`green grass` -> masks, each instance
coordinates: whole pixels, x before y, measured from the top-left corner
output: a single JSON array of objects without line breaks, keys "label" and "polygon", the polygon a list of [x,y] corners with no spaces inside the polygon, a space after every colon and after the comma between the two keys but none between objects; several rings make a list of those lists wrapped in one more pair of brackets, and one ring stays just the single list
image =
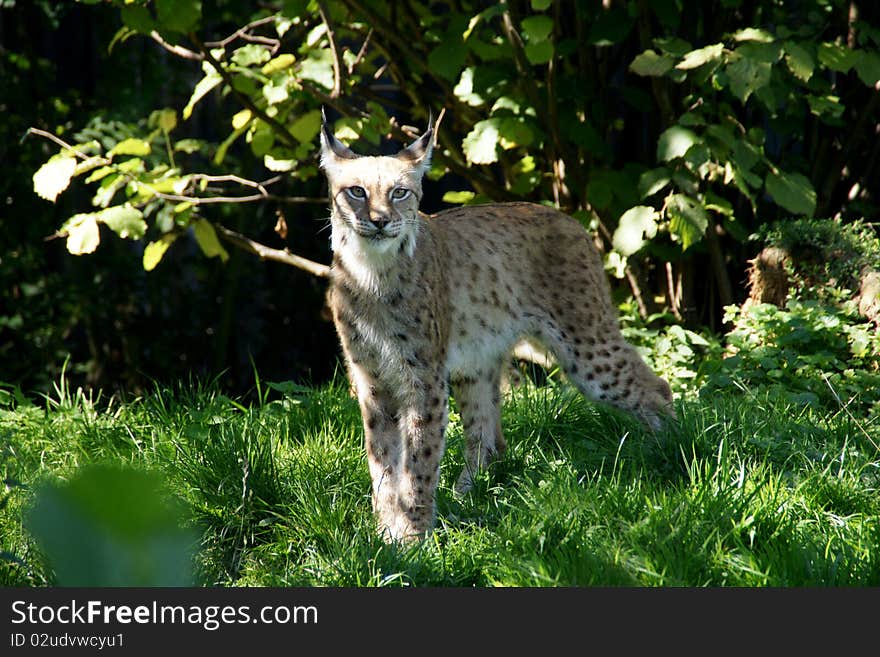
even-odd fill
[{"label": "green grass", "polygon": [[376,537],[370,512],[369,485],[358,409],[342,382],[311,390],[285,385],[257,391],[258,402],[247,403],[224,396],[211,385],[189,384],[128,400],[94,399],[62,387],[43,405],[8,396],[0,411],[0,464],[8,487],[0,500],[0,585],[33,586],[55,583],[52,567],[24,524],[41,484],[69,480],[83,465],[120,464],[161,474],[171,497],[182,503],[184,523],[195,532],[195,582],[205,585],[430,586],[876,586],[880,584],[880,420],[852,418],[845,410],[829,414],[757,394],[734,392],[678,402],[679,423],[657,434],[646,433],[633,419],[583,400],[566,385],[552,382],[539,387],[528,383],[507,396],[503,413],[509,452],[478,479],[473,493],[459,500],[451,490],[462,463],[462,429],[453,405],[439,492],[437,529],[425,542],[411,547],[386,546]]}]

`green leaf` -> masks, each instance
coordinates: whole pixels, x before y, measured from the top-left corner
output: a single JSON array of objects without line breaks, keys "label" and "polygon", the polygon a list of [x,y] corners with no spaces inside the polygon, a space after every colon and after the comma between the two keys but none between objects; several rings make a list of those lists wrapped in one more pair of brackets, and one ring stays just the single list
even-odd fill
[{"label": "green leaf", "polygon": [[447,191],[442,198],[443,202],[457,204],[465,204],[473,200],[476,195],[474,191]]},{"label": "green leaf", "polygon": [[660,191],[670,183],[671,179],[671,172],[665,166],[645,171],[639,178],[638,187],[639,194],[641,198],[646,198]]},{"label": "green leaf", "polygon": [[452,40],[443,43],[432,50],[428,55],[428,65],[431,70],[435,72],[443,78],[452,82],[457,81],[466,61],[467,49],[463,43]]},{"label": "green leaf", "polygon": [[128,138],[116,144],[107,154],[111,157],[118,155],[123,155],[146,156],[151,152],[151,147],[149,143],[141,139],[133,138]]},{"label": "green leaf", "polygon": [[320,110],[312,110],[300,116],[290,125],[289,130],[292,135],[301,143],[311,143],[319,133],[322,119]]},{"label": "green leaf", "polygon": [[106,225],[118,235],[122,238],[140,239],[144,236],[147,227],[140,210],[127,203],[123,205],[111,207],[96,213],[95,218]]},{"label": "green leaf", "polygon": [[198,219],[192,225],[195,238],[204,255],[208,257],[220,257],[221,261],[225,263],[229,257],[228,253],[220,243],[213,225],[208,221],[204,219]]},{"label": "green leaf", "polygon": [[612,242],[614,249],[624,256],[632,255],[641,249],[647,240],[653,238],[657,231],[657,211],[651,206],[636,206],[626,211],[620,218],[618,226],[613,235]]},{"label": "green leaf", "polygon": [[272,81],[263,86],[262,91],[263,96],[269,105],[275,105],[283,102],[287,100],[289,96],[286,80],[282,80],[277,83]]},{"label": "green leaf", "polygon": [[845,108],[840,102],[839,97],[831,95],[825,96],[818,96],[808,95],[807,99],[811,112],[818,116],[827,116],[837,120],[844,112]]},{"label": "green leaf", "polygon": [[149,243],[144,249],[143,258],[143,267],[145,271],[152,271],[159,263],[168,249],[178,237],[179,233],[167,233],[157,240]]},{"label": "green leaf", "polygon": [[100,242],[100,235],[95,213],[76,214],[68,220],[65,225],[68,234],[66,245],[69,252],[74,255],[80,255],[94,252]]},{"label": "green leaf", "polygon": [[67,188],[74,173],[77,165],[77,160],[73,157],[63,155],[54,157],[41,166],[33,176],[33,189],[37,195],[49,201],[54,202],[59,194]]},{"label": "green leaf", "polygon": [[726,70],[730,80],[731,92],[745,104],[751,94],[770,82],[772,71],[772,67],[770,63],[745,56],[741,56],[728,65]]},{"label": "green leaf", "polygon": [[544,11],[550,7],[552,3],[552,0],[531,0],[531,6],[533,10],[538,11]]},{"label": "green leaf", "polygon": [[860,55],[855,64],[855,69],[859,77],[866,86],[875,87],[880,79],[880,55],[875,51],[861,51]]},{"label": "green leaf", "polygon": [[685,250],[702,239],[708,226],[709,218],[704,208],[699,202],[684,194],[673,194],[667,201],[666,210],[670,220],[669,228],[671,233],[679,238],[682,244],[682,249]]},{"label": "green leaf", "polygon": [[680,70],[688,70],[697,68],[709,62],[719,59],[723,52],[723,44],[717,43],[689,52],[684,56],[683,60],[676,65],[676,68]]},{"label": "green leaf", "polygon": [[332,54],[328,49],[310,50],[307,58],[303,60],[300,66],[300,78],[310,80],[324,87],[325,89],[332,90],[334,85],[333,62]]},{"label": "green leaf", "polygon": [[231,61],[235,64],[242,67],[250,67],[265,64],[272,57],[267,47],[256,44],[248,44],[236,49],[232,54]]},{"label": "green leaf", "polygon": [[629,67],[629,70],[638,75],[655,77],[662,76],[674,66],[674,58],[666,54],[661,55],[652,50],[646,50],[634,58]]},{"label": "green leaf", "polygon": [[190,98],[187,104],[182,111],[182,117],[185,121],[190,117],[195,106],[201,99],[215,87],[221,83],[222,79],[216,71],[212,70],[207,75],[198,82],[194,88]]},{"label": "green leaf", "polygon": [[554,45],[552,41],[547,40],[534,43],[527,43],[524,48],[527,60],[534,65],[538,65],[547,63],[553,59],[554,51]]},{"label": "green leaf", "polygon": [[543,15],[537,15],[526,18],[521,21],[521,25],[524,38],[528,42],[541,42],[546,40],[551,36],[554,25],[553,21],[550,17]]},{"label": "green leaf", "polygon": [[796,43],[792,42],[785,42],[784,46],[785,54],[785,61],[793,75],[802,81],[807,82],[812,76],[815,66],[815,62],[809,51]]},{"label": "green leaf", "polygon": [[122,466],[86,466],[76,471],[65,483],[43,485],[36,489],[34,506],[28,510],[24,521],[51,565],[60,586],[116,587],[123,586],[185,586],[193,584],[192,553],[195,537],[190,531],[182,529],[180,509],[167,504],[169,496],[158,475]]},{"label": "green leaf", "polygon": [[660,161],[668,161],[678,157],[683,157],[691,146],[701,141],[699,137],[692,131],[686,128],[677,125],[671,127],[662,133],[658,139],[657,152],[657,159]]},{"label": "green leaf", "polygon": [[166,109],[156,110],[151,113],[148,123],[151,127],[158,127],[165,133],[171,132],[177,125],[177,115],[175,110],[171,108],[164,108]]},{"label": "green leaf", "polygon": [[739,30],[733,34],[733,39],[738,42],[745,41],[755,41],[763,43],[770,43],[774,41],[773,35],[764,30],[756,28],[750,27]]},{"label": "green leaf", "polygon": [[290,53],[283,53],[270,60],[262,67],[261,72],[266,75],[270,75],[277,72],[285,69],[291,66],[295,63],[296,59],[294,55]]},{"label": "green leaf", "polygon": [[780,170],[777,174],[772,171],[767,174],[765,181],[765,187],[767,192],[773,199],[776,204],[794,214],[811,216],[815,210],[816,202],[816,193],[809,179],[798,173],[787,173]]},{"label": "green leaf", "polygon": [[145,6],[127,6],[121,7],[120,12],[122,20],[124,25],[141,34],[148,34],[156,28],[156,23],[152,17],[149,9]]},{"label": "green leaf", "polygon": [[194,30],[200,20],[202,11],[201,0],[156,0],[156,9],[159,22],[165,29],[175,32],[186,34]]},{"label": "green leaf", "polygon": [[471,131],[463,140],[462,147],[468,161],[475,164],[490,164],[497,161],[497,148],[500,138],[497,120],[488,119],[476,123]]},{"label": "green leaf", "polygon": [[832,70],[843,73],[848,72],[856,62],[858,58],[858,52],[849,49],[845,46],[834,43],[820,43],[818,50],[818,58],[821,63]]}]

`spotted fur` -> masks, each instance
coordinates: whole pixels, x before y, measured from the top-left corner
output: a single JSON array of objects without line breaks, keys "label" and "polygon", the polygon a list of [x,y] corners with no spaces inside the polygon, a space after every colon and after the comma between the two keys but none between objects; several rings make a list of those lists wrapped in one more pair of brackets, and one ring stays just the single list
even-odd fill
[{"label": "spotted fur", "polygon": [[551,208],[529,203],[508,203],[461,207],[428,218],[420,214],[421,182],[431,156],[431,130],[395,156],[359,157],[335,139],[325,122],[321,135],[321,161],[330,189],[333,260],[329,303],[362,412],[375,515],[385,539],[408,541],[422,537],[434,526],[436,491],[445,442],[450,387],[459,408],[466,436],[466,463],[455,488],[460,494],[470,490],[475,474],[506,449],[500,421],[499,377],[512,348],[525,336],[540,342],[556,357],[569,379],[588,397],[633,412],[653,428],[672,412],[670,389],[622,338],[599,254],[578,222]]}]

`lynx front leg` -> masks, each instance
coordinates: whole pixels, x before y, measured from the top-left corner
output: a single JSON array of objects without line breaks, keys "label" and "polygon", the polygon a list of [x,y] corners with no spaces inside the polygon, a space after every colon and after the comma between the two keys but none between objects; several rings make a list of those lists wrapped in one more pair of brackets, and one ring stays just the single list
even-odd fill
[{"label": "lynx front leg", "polygon": [[462,420],[466,439],[465,466],[455,486],[456,493],[465,494],[472,488],[475,475],[506,449],[506,443],[502,435],[500,409],[500,366],[488,372],[478,372],[478,376],[461,376],[453,379],[453,390]]}]

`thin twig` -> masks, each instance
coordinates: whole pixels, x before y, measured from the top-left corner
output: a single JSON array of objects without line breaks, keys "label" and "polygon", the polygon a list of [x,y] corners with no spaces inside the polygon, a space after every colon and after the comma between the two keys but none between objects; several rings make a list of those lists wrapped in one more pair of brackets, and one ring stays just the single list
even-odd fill
[{"label": "thin twig", "polygon": [[250,31],[255,28],[275,21],[275,15],[271,15],[255,20],[240,28],[230,35],[219,41],[208,42],[203,44],[211,48],[224,48],[238,38],[248,41],[265,44],[272,47],[272,55],[280,46],[280,40],[251,34]]},{"label": "thin twig", "polygon": [[348,67],[348,74],[351,75],[364,58],[374,30],[371,27],[364,40],[364,41],[355,58]]},{"label": "thin twig", "polygon": [[89,159],[90,156],[84,153],[51,133],[34,127],[30,127],[25,134],[24,137],[33,134],[46,138],[83,159]]},{"label": "thin twig", "polygon": [[271,260],[296,267],[320,278],[328,278],[330,274],[330,267],[296,255],[285,249],[276,249],[257,242],[243,235],[218,224],[214,224],[221,238],[236,247],[256,255],[262,260]]},{"label": "thin twig", "polygon": [[164,49],[178,57],[191,60],[200,61],[204,59],[203,55],[178,45],[171,44],[164,40],[160,34],[155,30],[150,32],[149,36]]},{"label": "thin twig", "polygon": [[325,6],[325,2],[319,1],[318,6],[320,17],[326,28],[330,48],[332,56],[332,63],[334,78],[333,89],[330,94],[331,98],[337,98],[341,95],[343,82],[342,77],[342,64],[340,54],[338,50],[333,26],[329,18],[329,14]]}]

